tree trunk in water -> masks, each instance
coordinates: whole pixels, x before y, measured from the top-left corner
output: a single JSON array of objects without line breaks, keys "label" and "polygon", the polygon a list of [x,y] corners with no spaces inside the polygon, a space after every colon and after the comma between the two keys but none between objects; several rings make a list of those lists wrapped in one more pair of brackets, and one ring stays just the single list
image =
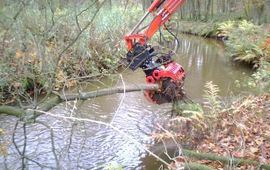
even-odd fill
[{"label": "tree trunk in water", "polygon": [[[140,84],[142,85],[137,85],[125,87],[120,87],[110,88],[98,90],[91,92],[87,92],[76,94],[70,94],[62,95],[58,94],[48,98],[47,100],[39,105],[38,104],[37,110],[46,111],[44,112],[48,111],[55,106],[62,102],[76,100],[86,100],[91,98],[95,98],[101,96],[110,95],[118,93],[123,93],[139,91],[146,90],[156,90],[159,88],[157,84]],[[8,106],[2,105],[4,106],[0,106],[0,114],[6,114],[18,117],[23,117],[26,115],[33,114],[32,120],[33,119],[34,119],[43,113],[35,113],[35,112],[20,108],[12,106]]]}]

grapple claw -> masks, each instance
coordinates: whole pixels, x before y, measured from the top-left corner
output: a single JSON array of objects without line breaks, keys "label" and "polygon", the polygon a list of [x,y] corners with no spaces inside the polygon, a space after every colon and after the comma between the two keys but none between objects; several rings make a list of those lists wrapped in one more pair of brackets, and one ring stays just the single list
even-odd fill
[{"label": "grapple claw", "polygon": [[185,77],[185,72],[182,66],[172,60],[172,52],[165,55],[158,56],[158,55],[153,48],[147,45],[141,45],[138,43],[134,45],[134,49],[127,54],[127,58],[129,63],[129,67],[133,70],[137,69],[138,67],[142,68],[146,75],[146,82],[151,84],[155,83],[159,85],[159,90],[155,91],[145,91],[145,97],[149,100],[155,103],[160,104],[167,102],[171,102],[177,100],[181,100],[185,94],[183,90],[183,85]]},{"label": "grapple claw", "polygon": [[[174,62],[170,62],[172,63],[167,64],[163,70],[159,70],[157,69],[153,71],[153,76],[150,77],[154,78],[155,83],[159,84],[159,90],[155,91],[145,91],[145,95],[148,100],[158,104],[166,103],[175,101],[183,99],[185,95],[183,88],[185,76],[185,73],[182,67],[178,64]],[[149,83],[148,79],[146,77],[147,83]],[[154,81],[150,82],[153,83],[153,82]]]}]

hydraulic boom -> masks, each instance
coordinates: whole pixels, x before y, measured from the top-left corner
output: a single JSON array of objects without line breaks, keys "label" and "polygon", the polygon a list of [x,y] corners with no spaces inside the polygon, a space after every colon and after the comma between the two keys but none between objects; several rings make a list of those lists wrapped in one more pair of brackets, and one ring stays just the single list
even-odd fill
[{"label": "hydraulic boom", "polygon": [[[169,102],[183,98],[184,94],[183,89],[183,84],[185,76],[185,72],[182,66],[172,60],[173,53],[164,54],[160,56],[151,46],[147,44],[147,43],[159,29],[162,26],[166,23],[179,7],[181,7],[186,0],[155,0],[150,6],[147,11],[141,19],[135,26],[130,33],[125,36],[124,38],[126,42],[128,50],[127,56],[127,60],[129,64],[129,68],[133,70],[133,71],[140,67],[142,68],[146,75],[146,79],[147,83],[155,83],[159,84],[160,89],[157,91],[146,91],[145,94],[147,98],[156,103],[160,103]],[[150,15],[151,13],[154,17],[148,26],[143,31],[139,29],[144,20]]]}]

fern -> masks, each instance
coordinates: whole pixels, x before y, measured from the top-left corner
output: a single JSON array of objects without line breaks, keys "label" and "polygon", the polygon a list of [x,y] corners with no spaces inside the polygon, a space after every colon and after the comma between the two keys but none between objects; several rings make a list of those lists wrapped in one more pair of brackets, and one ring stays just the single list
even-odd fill
[{"label": "fern", "polygon": [[229,21],[223,22],[217,25],[216,34],[217,35],[219,36],[217,37],[228,37],[229,35],[235,27],[236,23],[235,25],[235,21],[227,20]]},{"label": "fern", "polygon": [[[248,21],[244,20],[235,23],[235,28],[230,30],[229,34],[228,35],[228,39],[225,43],[227,47],[228,51],[233,58],[237,61],[249,63],[254,65],[254,67],[257,67],[260,61],[263,60],[267,59],[267,50],[265,50],[267,46],[269,46],[270,45],[266,44],[265,39],[266,38],[268,33],[264,31],[263,27],[255,25]],[[225,27],[221,25],[220,28],[224,29],[227,27]]]},{"label": "fern", "polygon": [[203,118],[203,109],[201,105],[197,103],[189,103],[179,102],[175,102],[173,105],[173,109],[174,113],[175,113],[179,116],[181,116],[187,118],[196,119],[198,120]]},{"label": "fern", "polygon": [[220,98],[218,94],[219,90],[218,86],[212,83],[214,82],[210,81],[205,84],[204,97],[205,102],[204,103],[204,107],[209,110],[210,117],[211,116],[213,116],[219,112],[220,112],[221,108],[221,103]]}]

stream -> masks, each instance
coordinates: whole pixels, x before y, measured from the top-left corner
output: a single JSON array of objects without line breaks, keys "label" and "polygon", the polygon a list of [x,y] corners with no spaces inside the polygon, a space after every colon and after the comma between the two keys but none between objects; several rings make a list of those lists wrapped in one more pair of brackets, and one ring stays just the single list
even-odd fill
[{"label": "stream", "polygon": [[[86,169],[104,169],[108,168],[109,164],[119,164],[125,169],[147,169],[152,170],[159,168],[160,164],[142,148],[155,144],[150,135],[156,130],[158,125],[163,123],[168,118],[171,107],[171,104],[156,105],[148,102],[144,97],[142,92],[131,92],[133,93],[119,94],[100,97],[86,101],[70,102],[66,104],[61,104],[55,107],[51,110],[49,115],[43,115],[38,118],[36,123],[29,124],[25,126],[20,122],[16,124],[18,119],[12,116],[0,115],[0,128],[4,130],[4,134],[0,138],[0,155],[1,153],[1,147],[6,146],[8,155],[4,156],[0,156],[0,169],[6,169],[10,170],[21,169],[28,169],[32,170],[43,169],[65,169],[69,170]],[[185,84],[185,89],[188,95],[192,100],[201,101],[203,97],[204,86],[207,81],[211,81],[219,87],[220,91],[220,96],[224,97],[236,95],[242,93],[245,89],[239,89],[234,86],[236,80],[241,81],[252,73],[248,68],[232,63],[225,53],[224,47],[222,43],[212,39],[208,39],[187,35],[180,35],[180,48],[175,60],[183,66],[187,73]],[[134,72],[127,70],[122,73],[125,85],[145,83],[144,74],[140,69]],[[116,130],[101,124],[97,121],[105,122],[116,128]],[[124,84],[119,77],[118,84]],[[73,120],[67,117],[73,117]]]}]

